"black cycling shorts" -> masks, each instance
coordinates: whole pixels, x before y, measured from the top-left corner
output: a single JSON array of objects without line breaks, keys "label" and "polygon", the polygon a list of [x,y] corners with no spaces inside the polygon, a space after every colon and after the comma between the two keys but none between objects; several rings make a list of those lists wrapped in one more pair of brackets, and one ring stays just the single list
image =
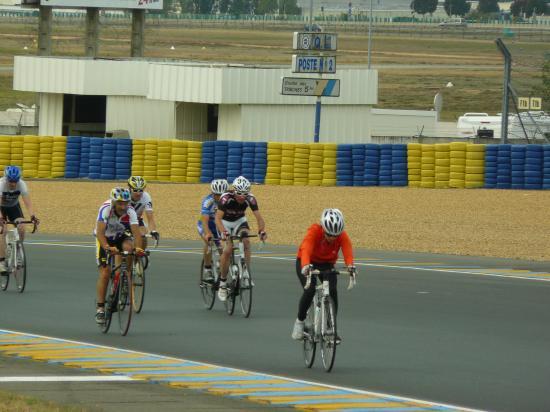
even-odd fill
[{"label": "black cycling shorts", "polygon": [[[100,243],[96,237],[96,244],[97,248],[96,253],[96,260],[98,266],[107,266],[108,262],[107,253]],[[123,250],[122,246],[125,240],[132,239],[132,236],[128,233],[126,233],[121,236],[115,240],[107,239],[107,243],[112,247],[116,247],[119,251]]]},{"label": "black cycling shorts", "polygon": [[9,222],[15,222],[16,219],[23,219],[24,217],[20,204],[17,204],[17,205],[9,207],[5,207],[5,206],[0,207],[0,212],[3,218],[7,220]]}]

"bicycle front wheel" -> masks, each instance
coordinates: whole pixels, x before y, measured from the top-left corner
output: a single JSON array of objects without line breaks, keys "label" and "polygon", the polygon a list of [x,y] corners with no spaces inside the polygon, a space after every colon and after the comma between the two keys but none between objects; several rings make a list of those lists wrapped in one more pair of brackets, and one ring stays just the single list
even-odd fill
[{"label": "bicycle front wheel", "polygon": [[142,309],[144,300],[144,294],[146,282],[144,266],[141,258],[135,258],[134,265],[132,273],[132,288],[133,286],[132,301],[133,309],[135,313],[139,313]]},{"label": "bicycle front wheel", "polygon": [[241,308],[243,315],[247,318],[250,316],[252,304],[252,290],[253,286],[252,281],[252,277],[250,272],[246,265],[243,265],[243,267],[239,284],[239,288],[240,302]]},{"label": "bicycle front wheel", "polygon": [[114,290],[113,277],[110,275],[107,287],[107,295],[105,305],[104,307],[105,311],[105,322],[99,325],[100,329],[102,333],[107,333],[110,327],[112,318],[112,314],[116,306],[117,297],[118,293],[118,290]]},{"label": "bicycle front wheel", "polygon": [[24,291],[26,283],[26,257],[24,248],[23,243],[19,241],[16,246],[16,255],[15,259],[13,272],[17,287],[18,292],[21,293]]},{"label": "bicycle front wheel", "polygon": [[207,310],[211,310],[215,302],[215,279],[211,277],[212,278],[205,278],[204,267],[204,260],[202,260],[200,268],[200,281],[199,285],[204,304]]},{"label": "bicycle front wheel", "polygon": [[227,284],[227,297],[224,303],[225,305],[226,311],[229,316],[233,315],[235,307],[236,296],[236,292],[238,289],[238,282],[236,281],[228,281]]},{"label": "bicycle front wheel", "polygon": [[119,322],[120,332],[122,336],[126,335],[129,329],[131,321],[132,313],[132,280],[127,271],[122,271],[120,274],[119,291],[117,303],[117,309]]},{"label": "bicycle front wheel", "polygon": [[307,368],[311,368],[313,364],[315,359],[316,349],[315,330],[314,325],[314,315],[316,304],[314,302],[308,311],[304,326],[303,350],[304,354],[304,358],[305,364]]},{"label": "bicycle front wheel", "polygon": [[324,299],[322,307],[322,314],[321,337],[320,343],[321,345],[321,352],[323,364],[326,372],[330,372],[333,368],[336,352],[336,338],[337,334],[336,323],[335,309],[333,301],[331,297],[327,295]]}]

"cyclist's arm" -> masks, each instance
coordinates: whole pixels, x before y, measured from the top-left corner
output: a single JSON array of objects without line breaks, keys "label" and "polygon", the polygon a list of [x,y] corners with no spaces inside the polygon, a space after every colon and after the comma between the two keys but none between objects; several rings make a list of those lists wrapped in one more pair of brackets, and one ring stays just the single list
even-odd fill
[{"label": "cyclist's arm", "polygon": [[139,224],[131,224],[130,227],[134,240],[134,247],[137,248],[143,248],[143,244],[142,237],[139,226]]},{"label": "cyclist's arm", "polygon": [[222,221],[223,218],[225,213],[223,210],[218,209],[216,212],[215,219],[216,226],[220,234],[224,232],[225,230],[225,228]]},{"label": "cyclist's arm", "polygon": [[106,223],[104,222],[98,221],[96,224],[96,236],[99,242],[101,247],[104,249],[108,249],[109,247],[106,236],[105,235],[106,227]]},{"label": "cyclist's arm", "polygon": [[301,263],[302,267],[311,264],[311,257],[317,238],[316,232],[313,226],[308,229],[308,230],[302,242],[301,247],[302,251],[301,256]]},{"label": "cyclist's arm", "polygon": [[147,217],[147,220],[150,232],[151,231],[156,231],[156,224],[153,211],[151,210],[146,210],[145,213]]},{"label": "cyclist's arm", "polygon": [[31,199],[29,195],[27,194],[23,195],[22,194],[22,199],[28,212],[30,216],[34,216],[34,213]]},{"label": "cyclist's arm", "polygon": [[257,221],[258,227],[258,231],[261,232],[265,231],[265,222],[259,211],[260,210],[253,210],[253,213]]},{"label": "cyclist's arm", "polygon": [[209,215],[201,214],[201,219],[205,237],[212,236],[212,234],[209,227],[209,223],[210,217]]},{"label": "cyclist's arm", "polygon": [[341,236],[341,246],[346,266],[353,266],[354,262],[353,254],[353,250],[351,241],[347,233],[344,231]]}]

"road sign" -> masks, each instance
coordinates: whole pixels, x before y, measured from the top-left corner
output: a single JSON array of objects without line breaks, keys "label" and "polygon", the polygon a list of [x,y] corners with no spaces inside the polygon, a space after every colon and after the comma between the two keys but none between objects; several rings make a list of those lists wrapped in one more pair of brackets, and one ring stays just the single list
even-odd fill
[{"label": "road sign", "polygon": [[284,77],[282,84],[282,95],[314,96],[339,97],[340,93],[340,79],[325,79],[303,78]]},{"label": "road sign", "polygon": [[323,33],[301,32],[294,32],[293,43],[293,50],[305,50],[328,51],[337,51],[337,35],[333,33]]},{"label": "road sign", "polygon": [[292,71],[295,73],[336,73],[336,56],[322,56],[300,55],[293,55],[292,60]]},{"label": "road sign", "polygon": [[542,110],[542,98],[538,97],[519,97],[518,100],[518,109],[523,110],[535,110],[539,111]]},{"label": "road sign", "polygon": [[530,109],[533,110],[542,110],[542,98],[538,97],[533,97],[531,98],[530,99]]},{"label": "road sign", "polygon": [[530,104],[530,99],[526,97],[519,97],[518,100],[518,108],[522,110],[529,110]]}]

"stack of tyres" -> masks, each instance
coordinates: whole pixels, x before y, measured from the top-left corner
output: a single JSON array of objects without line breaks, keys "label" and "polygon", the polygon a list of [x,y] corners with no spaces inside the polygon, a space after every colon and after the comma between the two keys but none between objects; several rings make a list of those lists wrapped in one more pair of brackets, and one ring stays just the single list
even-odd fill
[{"label": "stack of tyres", "polygon": [[465,188],[466,160],[466,150],[467,144],[463,142],[454,142],[450,144],[450,175],[449,186],[452,188]]},{"label": "stack of tyres", "polygon": [[421,159],[422,157],[421,144],[417,143],[409,143],[407,146],[407,157],[408,179],[408,187],[421,187]]},{"label": "stack of tyres", "polygon": [[242,163],[242,153],[243,155],[242,146],[242,142],[234,141],[228,141],[228,150],[227,177],[228,181],[232,182],[236,178],[241,175]]},{"label": "stack of tyres", "polygon": [[131,174],[135,176],[144,176],[145,147],[145,140],[139,139],[132,139],[132,155]]},{"label": "stack of tyres", "polygon": [[337,148],[336,172],[337,182],[336,181],[337,186],[353,186],[353,155],[352,144],[339,144]]},{"label": "stack of tyres", "polygon": [[282,150],[282,143],[276,142],[269,142],[267,145],[267,165],[265,183],[268,184],[280,184],[281,174]]},{"label": "stack of tyres", "polygon": [[10,137],[8,136],[0,136],[0,171],[4,170],[6,166],[10,165],[11,157],[11,146]]},{"label": "stack of tyres", "polygon": [[101,179],[102,164],[103,148],[103,138],[97,138],[93,137],[95,138],[90,138],[90,147],[89,170],[89,179]]},{"label": "stack of tyres", "polygon": [[300,143],[295,145],[294,158],[294,169],[293,184],[296,186],[305,186],[308,184],[309,166],[309,154],[310,150],[309,148],[309,144]]},{"label": "stack of tyres", "polygon": [[324,144],[323,151],[323,175],[322,186],[335,186],[337,182],[337,144],[328,143]]},{"label": "stack of tyres", "polygon": [[435,188],[449,188],[450,170],[450,144],[435,144]]},{"label": "stack of tyres", "polygon": [[[200,181],[203,183],[210,183],[214,178],[214,167],[215,163],[214,159],[215,151],[215,141],[203,141],[202,152],[201,174]],[[174,160],[173,155],[172,157],[172,163]]]},{"label": "stack of tyres", "polygon": [[103,149],[101,163],[101,167],[100,178],[104,180],[114,180],[116,177],[116,158],[117,146],[116,139],[112,138],[103,138]]},{"label": "stack of tyres", "polygon": [[484,183],[484,187],[490,189],[497,187],[498,167],[498,145],[494,144],[486,145],[485,154],[485,164]]},{"label": "stack of tyres", "polygon": [[353,186],[364,186],[365,155],[365,144],[352,144],[352,158],[353,182]]},{"label": "stack of tyres", "polygon": [[525,189],[525,161],[526,147],[523,145],[511,145],[511,189]]},{"label": "stack of tyres", "polygon": [[65,178],[79,178],[80,163],[81,137],[67,137],[66,151],[65,172]]},{"label": "stack of tyres", "polygon": [[150,181],[157,180],[157,172],[158,150],[158,140],[146,140],[145,143],[144,157],[143,176],[146,180]]},{"label": "stack of tyres", "polygon": [[241,170],[240,174],[246,178],[250,181],[254,181],[255,156],[255,149],[256,143],[252,142],[243,142],[242,145]]},{"label": "stack of tyres", "polygon": [[117,180],[126,180],[130,177],[131,173],[132,147],[132,143],[131,139],[127,138],[120,138],[116,140],[116,163],[115,172]]},{"label": "stack of tyres", "polygon": [[363,186],[379,186],[379,178],[380,156],[380,149],[379,145],[375,144],[365,144],[364,179]]},{"label": "stack of tyres", "polygon": [[267,155],[268,146],[267,142],[259,142],[255,144],[254,151],[254,158],[253,181],[262,184],[265,183],[267,170]]},{"label": "stack of tyres", "polygon": [[81,137],[80,158],[79,173],[79,177],[83,178],[87,178],[89,174],[90,147],[90,137]]},{"label": "stack of tyres", "polygon": [[407,186],[408,181],[407,170],[407,144],[392,144],[392,186]]},{"label": "stack of tyres", "polygon": [[51,174],[53,178],[60,178],[64,177],[65,171],[65,162],[66,154],[67,138],[62,136],[57,136],[53,138],[52,157],[51,170]]},{"label": "stack of tyres", "polygon": [[421,176],[420,187],[425,188],[435,188],[435,145],[431,144],[422,144],[421,149],[422,154],[421,159]]},{"label": "stack of tyres", "polygon": [[484,185],[484,169],[485,149],[485,145],[481,144],[468,144],[466,151],[465,176],[465,188],[482,188]]},{"label": "stack of tyres", "polygon": [[187,180],[188,183],[200,183],[201,168],[202,148],[201,142],[193,141],[188,141],[188,157]]},{"label": "stack of tyres", "polygon": [[215,145],[214,160],[214,179],[227,179],[228,175],[228,141],[217,141]]},{"label": "stack of tyres", "polygon": [[38,173],[38,164],[40,144],[40,138],[37,136],[24,136],[23,161],[23,178],[33,178],[37,177]]},{"label": "stack of tyres", "polygon": [[315,186],[321,186],[323,179],[323,165],[324,145],[319,143],[315,143],[310,145],[309,155],[308,172],[308,185]]},{"label": "stack of tyres", "polygon": [[172,140],[163,139],[158,141],[157,148],[157,180],[162,181],[170,181],[171,171],[171,160],[172,144]]},{"label": "stack of tyres", "polygon": [[543,148],[543,183],[542,188],[548,190],[546,189],[550,189],[550,145],[544,145]]},{"label": "stack of tyres", "polygon": [[280,185],[294,185],[294,161],[295,145],[291,143],[283,143],[282,146],[281,170],[281,174]]},{"label": "stack of tyres", "polygon": [[503,144],[498,146],[497,167],[497,189],[511,189],[511,145],[507,144]]},{"label": "stack of tyres", "polygon": [[[188,142],[181,140],[175,140],[172,142],[171,161],[171,169],[170,180],[173,182],[186,182],[187,177],[187,164],[188,166],[187,157],[187,148]],[[214,149],[212,143],[210,146],[210,152],[213,158]],[[211,172],[211,176],[213,176],[213,166],[212,164]],[[208,182],[212,180],[212,178],[209,179]]]},{"label": "stack of tyres", "polygon": [[379,180],[379,186],[392,186],[392,144],[380,144],[380,157]]},{"label": "stack of tyres", "polygon": [[38,164],[38,169],[37,178],[51,178],[51,166],[53,147],[53,137],[47,136],[40,136],[40,144]]},{"label": "stack of tyres", "polygon": [[526,146],[525,161],[525,189],[536,190],[542,189],[543,181],[543,146],[534,144]]},{"label": "stack of tyres", "polygon": [[18,166],[22,168],[23,164],[23,155],[24,141],[22,136],[12,136],[10,139],[10,147],[11,151],[10,156],[10,164],[13,165]]}]

